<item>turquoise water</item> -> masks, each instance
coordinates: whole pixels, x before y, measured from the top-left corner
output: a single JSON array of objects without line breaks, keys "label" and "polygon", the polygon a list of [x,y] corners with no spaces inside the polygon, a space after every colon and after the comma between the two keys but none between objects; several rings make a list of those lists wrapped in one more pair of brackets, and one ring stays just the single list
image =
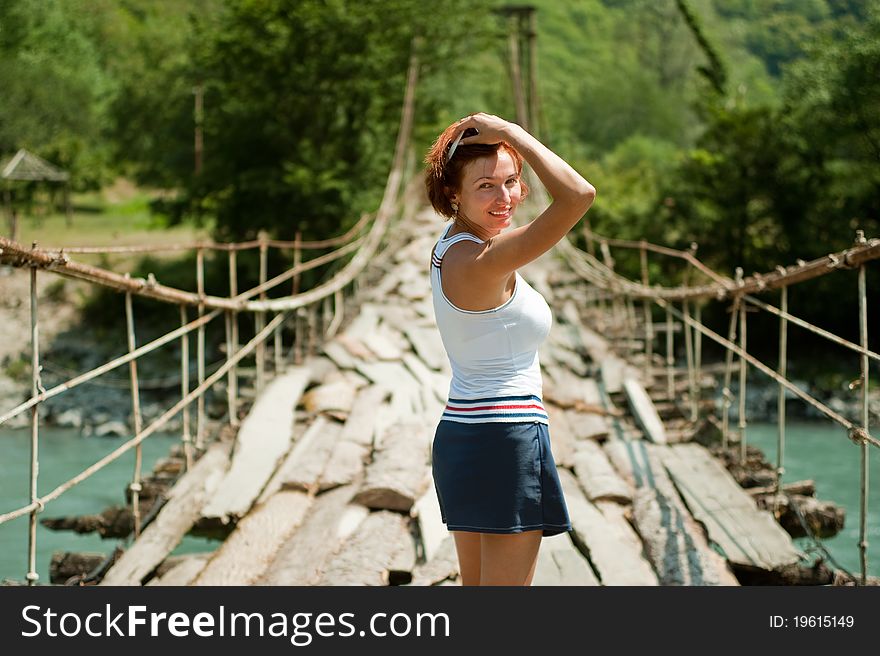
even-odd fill
[{"label": "turquoise water", "polygon": [[[860,554],[858,547],[860,526],[860,448],[849,440],[845,431],[834,423],[787,423],[785,437],[785,467],[784,482],[811,479],[816,482],[816,498],[833,502],[844,509],[846,513],[844,529],[834,537],[821,541],[839,565],[854,574],[861,573]],[[869,484],[867,533],[868,549],[868,574],[876,576],[880,575],[880,449],[869,447]],[[769,462],[775,466],[777,455],[777,428],[775,424],[756,424],[747,427],[746,434],[747,443],[761,449]],[[802,549],[810,542],[803,539],[796,541]]]},{"label": "turquoise water", "polygon": [[[117,448],[129,438],[117,437],[83,437],[76,430],[40,428],[38,495],[44,495]],[[124,504],[126,487],[133,475],[135,454],[133,449],[47,505],[41,516],[46,517],[101,513],[107,506]],[[0,429],[0,515],[29,503],[30,428],[17,430]],[[52,553],[58,551],[89,552],[110,554],[119,542],[116,538],[104,540],[96,534],[77,534],[70,531],[51,531],[37,523],[36,568],[42,584],[49,584],[49,566]],[[27,571],[28,515],[0,525],[0,579],[24,580]],[[167,455],[171,446],[180,439],[179,435],[155,434],[143,442],[142,475],[148,475],[157,460]],[[212,550],[215,543],[194,538],[186,538],[175,553]]]}]

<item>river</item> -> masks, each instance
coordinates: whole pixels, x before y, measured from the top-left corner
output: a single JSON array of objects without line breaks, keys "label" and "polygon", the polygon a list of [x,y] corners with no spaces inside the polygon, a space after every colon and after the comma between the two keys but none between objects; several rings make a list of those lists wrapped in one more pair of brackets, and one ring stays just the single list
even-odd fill
[{"label": "river", "polygon": [[[46,494],[125,442],[127,437],[82,437],[78,430],[44,427],[40,431],[38,494]],[[131,450],[46,506],[43,517],[101,513],[107,506],[124,504],[126,486],[133,476],[135,453]],[[28,429],[0,429],[0,515],[29,503],[30,433]],[[69,531],[51,531],[37,523],[36,569],[41,584],[49,584],[49,566],[52,554],[58,551],[89,552],[109,554],[120,541],[116,538],[104,540],[96,534],[79,534]],[[27,571],[28,515],[0,525],[0,579],[24,580]],[[143,442],[143,476],[149,474],[157,460],[167,455],[173,443],[180,440],[180,436],[156,433]],[[188,536],[173,553],[183,553],[212,550],[218,543]]]}]

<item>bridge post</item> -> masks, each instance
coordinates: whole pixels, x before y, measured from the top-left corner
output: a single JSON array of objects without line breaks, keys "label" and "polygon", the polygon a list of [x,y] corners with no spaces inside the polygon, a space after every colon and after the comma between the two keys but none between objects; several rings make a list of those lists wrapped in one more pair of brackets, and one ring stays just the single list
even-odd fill
[{"label": "bridge post", "polygon": [[[747,443],[746,434],[746,391],[747,363],[745,357],[747,340],[746,337],[746,304],[741,302],[739,310],[740,312],[739,320],[740,326],[739,345],[742,353],[739,359],[739,414],[738,425],[740,433],[739,437],[740,441],[740,462],[745,464],[746,456],[746,447]],[[740,282],[742,279],[742,272],[740,268],[739,272]]]},{"label": "bridge post", "polygon": [[[42,388],[39,359],[39,340],[37,298],[37,267],[33,264],[30,268],[30,282],[31,302],[30,307],[32,354],[32,396],[36,396]],[[29,486],[30,490],[30,501],[33,505],[37,500],[37,486],[39,467],[38,457],[39,449],[39,420],[38,416],[39,402],[32,407],[31,414],[31,448],[30,459],[31,465]],[[31,511],[29,519],[28,558],[28,570],[25,576],[29,586],[35,585],[39,578],[36,568],[36,531],[37,515],[42,506]],[[38,243],[32,242],[32,248],[36,249]]]},{"label": "bridge post", "polygon": [[[139,494],[141,490],[142,443],[138,443],[135,448],[135,465],[133,479],[130,487],[134,529],[134,538],[139,537],[141,528],[141,517],[139,505]],[[142,421],[139,394],[139,387],[137,367],[137,359],[133,359],[129,362],[134,430],[136,436],[142,432]],[[128,349],[130,353],[137,349],[136,344],[131,292],[126,292],[125,301]],[[130,275],[126,273],[124,278],[129,279]]]},{"label": "bridge post", "polygon": [[698,418],[698,408],[695,389],[696,389],[696,383],[694,361],[694,351],[692,329],[690,322],[691,317],[690,312],[690,304],[688,300],[683,300],[682,305],[683,319],[683,323],[682,327],[684,332],[685,342],[686,359],[688,372],[688,382],[690,402],[690,422],[696,422]]},{"label": "bridge post", "polygon": [[[867,434],[869,423],[869,406],[868,402],[869,382],[868,333],[866,279],[866,267],[864,263],[859,266],[858,277],[860,343],[862,350],[860,361],[860,377],[862,396],[862,404],[861,421],[863,430]],[[861,466],[860,487],[861,496],[860,505],[860,536],[859,543],[861,567],[861,585],[867,585],[867,550],[868,546],[867,531],[869,476],[869,443],[863,439],[860,445]],[[859,230],[856,234],[856,245],[862,245],[866,243],[863,230]]]},{"label": "bridge post", "polygon": [[[189,393],[189,334],[184,332],[181,336],[181,399],[185,398]],[[191,469],[193,462],[190,429],[189,403],[182,408],[182,441],[187,472]],[[185,326],[188,322],[187,309],[186,305],[180,304],[180,310],[181,326]]]},{"label": "bridge post", "polygon": [[308,331],[308,341],[307,352],[310,356],[315,354],[317,347],[317,317],[316,315],[317,307],[314,303],[309,306],[307,315]]},{"label": "bridge post", "polygon": [[[645,366],[646,378],[646,386],[650,386],[653,380],[653,348],[654,334],[652,318],[651,305],[652,301],[646,297],[643,302],[645,333],[644,337],[645,341],[645,350],[646,362]],[[645,240],[641,240],[640,247],[640,255],[641,277],[642,284],[647,291],[649,287],[649,273],[647,261],[647,252]]]},{"label": "bridge post", "polygon": [[674,351],[673,328],[673,323],[671,310],[672,304],[670,300],[666,305],[666,354],[667,376],[667,394],[670,401],[674,400]]},{"label": "bridge post", "polygon": [[[237,364],[233,364],[228,373],[227,385],[230,420],[231,426],[238,426],[237,406],[238,390]],[[227,320],[230,324],[227,339],[227,359],[231,358],[239,351],[238,312],[234,310],[229,313]],[[238,294],[237,275],[237,250],[233,244],[228,252],[230,296],[235,298]]]},{"label": "bridge post", "polygon": [[[198,312],[198,318],[204,317],[204,249],[200,247],[197,250],[197,292],[199,297]],[[197,340],[197,353],[198,383],[200,387],[205,382],[205,328],[203,324],[198,327]],[[195,447],[200,450],[204,448],[205,402],[205,394],[199,394],[197,402],[197,419]]]},{"label": "bridge post", "polygon": [[[726,450],[728,446],[729,430],[729,409],[732,402],[732,393],[730,389],[730,385],[732,374],[733,351],[728,347],[725,359],[725,369],[723,391],[722,435],[722,447]],[[729,343],[733,343],[736,337],[736,321],[738,317],[741,295],[734,296],[734,300],[730,310],[731,314],[729,324],[727,340]],[[741,283],[741,270],[738,270],[737,279]]]},{"label": "bridge post", "polygon": [[[694,345],[693,332],[700,332],[690,324],[690,302],[685,299],[682,303],[682,310],[685,318],[682,326],[685,338],[685,345],[688,374],[688,385],[691,409],[690,416],[690,422],[696,422],[699,414],[696,388],[697,388],[697,381],[695,369]],[[690,254],[684,276],[685,287],[689,286],[691,275],[693,271],[693,259],[697,250],[697,242],[691,242],[689,249]]]},{"label": "bridge post", "polygon": [[[781,381],[778,386],[777,412],[778,418],[777,458],[776,477],[774,501],[774,512],[778,509],[784,473],[785,436],[786,418],[785,387]],[[779,360],[777,372],[782,379],[786,379],[787,371],[787,322],[788,302],[787,285],[783,285],[780,290],[780,307],[781,311],[779,329]],[[784,275],[785,271],[784,267],[778,267]]]},{"label": "bridge post", "polygon": [[[264,387],[265,381],[265,340],[258,342],[256,349],[256,389],[258,395]],[[259,284],[262,286],[267,281],[267,263],[268,249],[266,241],[267,237],[266,232],[261,230],[258,234],[259,246]],[[255,333],[261,332],[265,326],[265,319],[266,315],[265,311],[259,311],[255,313]],[[259,297],[261,301],[265,301],[267,296],[265,291],[261,291]]]},{"label": "bridge post", "polygon": [[[302,325],[300,309],[298,308],[293,311],[294,325],[293,350],[293,355],[294,363],[298,365],[302,363]],[[293,259],[294,267],[298,267],[302,261],[302,250],[300,245],[302,240],[302,233],[298,230],[295,235],[295,240]],[[300,274],[298,273],[293,276],[293,295],[295,296],[299,293],[300,283]]]},{"label": "bridge post", "polygon": [[[701,396],[701,374],[702,352],[702,331],[695,327],[695,377],[696,381],[695,392],[695,403],[698,409]],[[698,326],[702,326],[701,317],[701,305],[698,300],[695,304],[695,321]]]}]

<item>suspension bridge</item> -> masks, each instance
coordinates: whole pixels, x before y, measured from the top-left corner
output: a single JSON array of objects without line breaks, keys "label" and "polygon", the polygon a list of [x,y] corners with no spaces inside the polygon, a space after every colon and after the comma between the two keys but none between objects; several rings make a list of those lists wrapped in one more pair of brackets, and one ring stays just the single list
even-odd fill
[{"label": "suspension bridge", "polygon": [[[32,396],[13,409],[0,409],[0,424],[30,412],[32,446],[29,503],[0,511],[0,524],[28,515],[28,584],[36,585],[36,525],[59,496],[77,493],[77,485],[119,458],[134,458],[125,545],[66,579],[67,584],[136,585],[455,585],[459,579],[453,541],[441,522],[430,473],[430,441],[446,402],[450,373],[431,307],[427,259],[443,225],[421,200],[410,140],[418,64],[411,62],[394,161],[380,206],[341,237],[318,241],[260,239],[242,244],[198,243],[162,247],[196,252],[196,290],[174,289],[155,280],[76,262],[77,253],[151,251],[146,247],[36,249],[0,237],[0,262],[31,278]],[[585,251],[566,240],[521,272],[554,308],[554,327],[540,354],[555,457],[574,528],[572,532],[543,540],[534,585],[734,585],[764,583],[869,584],[867,553],[868,463],[871,449],[880,445],[868,422],[869,362],[880,358],[868,345],[865,271],[880,255],[880,241],[859,235],[851,249],[761,275],[728,277],[713,272],[690,251],[608,238],[584,228]],[[817,572],[779,521],[788,512],[807,536],[828,516],[808,483],[785,480],[786,395],[799,398],[836,423],[859,454],[861,575],[851,580],[828,568]],[[41,383],[37,275],[65,276],[114,289],[125,296],[128,353],[47,390]],[[39,488],[39,448],[41,403],[123,367],[129,369],[133,438],[48,493]],[[807,329],[859,355],[862,421],[852,422],[786,377],[788,323]],[[858,270],[861,338],[857,345],[810,324],[787,311],[787,288],[844,269]],[[767,485],[743,487],[734,473],[749,463],[745,395],[749,370],[774,380],[779,389],[778,452]],[[147,426],[141,417],[138,360],[174,343],[181,349],[181,397]],[[180,307],[181,326],[148,343],[138,344],[131,301],[135,295]],[[170,456],[175,474],[161,479],[142,471],[142,443],[175,419],[181,419],[181,443]],[[779,317],[779,364],[773,369],[747,351],[747,311],[756,309]],[[650,284],[648,257],[673,258],[686,271],[685,284],[670,288]],[[228,257],[229,296],[205,294],[205,257]],[[222,320],[226,337],[225,360],[209,374],[206,365],[205,328]],[[212,553],[172,556],[174,548],[193,530],[223,537]],[[238,253],[252,250],[260,254],[260,285],[238,291]],[[641,261],[641,278],[630,279],[616,271],[612,249],[637,250]],[[701,322],[701,309],[708,303],[723,303],[731,315],[726,333],[719,333]],[[301,273],[336,260],[344,263],[329,280],[301,290]],[[272,248],[293,255],[293,266],[269,279],[267,265]],[[226,417],[209,420],[204,407],[208,390],[225,394]],[[701,362],[704,339],[724,348],[726,361],[711,365]],[[240,344],[239,321],[253,318],[255,337]],[[536,202],[522,210],[536,214],[547,201],[534,184]],[[757,297],[779,291],[779,308]],[[736,428],[728,419],[733,402],[740,403]],[[310,260],[303,255],[318,248],[334,250]],[[717,386],[723,391],[720,411],[711,397]],[[291,294],[268,298],[280,286],[289,286]],[[293,333],[293,343],[284,343],[285,326]]]}]

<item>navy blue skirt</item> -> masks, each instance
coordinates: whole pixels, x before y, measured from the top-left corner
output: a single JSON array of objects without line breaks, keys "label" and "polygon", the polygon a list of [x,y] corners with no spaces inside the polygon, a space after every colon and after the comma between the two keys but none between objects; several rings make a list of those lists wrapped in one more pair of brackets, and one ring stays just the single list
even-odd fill
[{"label": "navy blue skirt", "polygon": [[488,533],[517,533],[541,529],[545,537],[572,530],[571,524],[550,446],[549,428],[545,423],[533,422],[504,423],[500,422],[470,424],[443,420],[437,425],[432,450],[432,469],[442,517],[449,530]]}]

